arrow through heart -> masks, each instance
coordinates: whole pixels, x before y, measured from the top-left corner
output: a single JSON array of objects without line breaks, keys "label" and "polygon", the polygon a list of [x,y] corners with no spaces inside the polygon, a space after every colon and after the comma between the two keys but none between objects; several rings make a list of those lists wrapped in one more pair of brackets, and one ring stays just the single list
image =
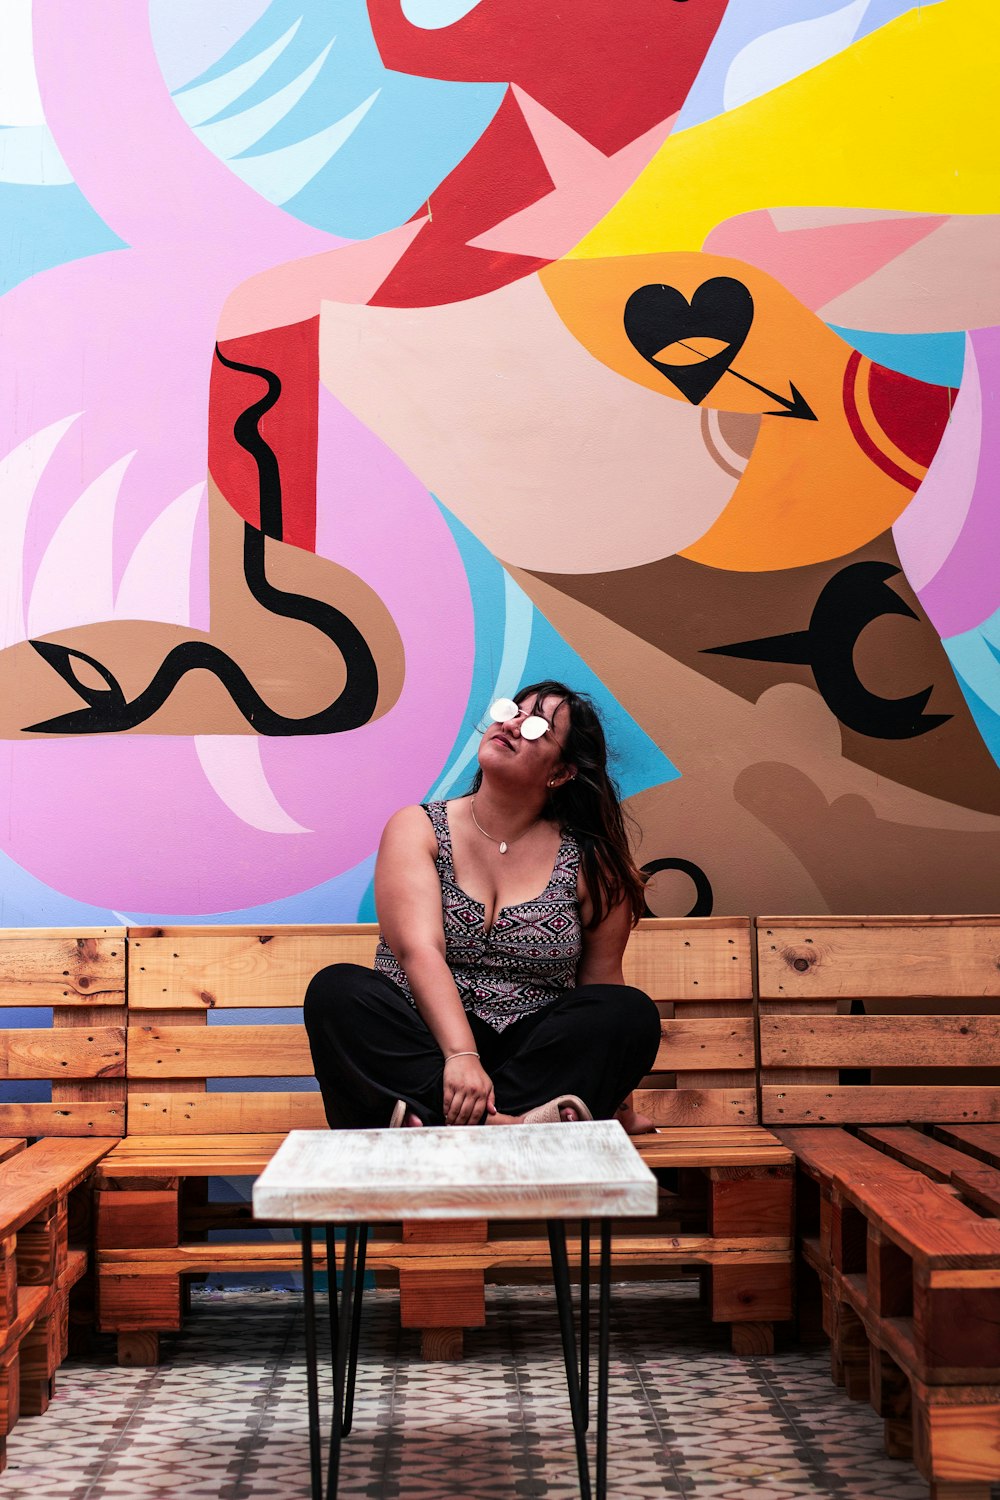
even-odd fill
[{"label": "arrow through heart", "polygon": [[795,386],[789,381],[790,399],[732,368],[733,362],[745,343],[754,317],[753,297],[747,287],[733,278],[717,277],[700,284],[689,302],[676,287],[652,283],[635,290],[626,303],[624,318],[625,332],[636,351],[670,381],[691,404],[700,404],[727,372],[779,404],[782,410],[764,414],[817,421],[815,413]]}]

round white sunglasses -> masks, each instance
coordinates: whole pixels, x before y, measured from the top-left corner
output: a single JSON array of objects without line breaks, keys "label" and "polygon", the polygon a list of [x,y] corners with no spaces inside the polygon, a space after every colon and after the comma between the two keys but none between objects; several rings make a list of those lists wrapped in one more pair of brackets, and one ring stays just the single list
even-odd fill
[{"label": "round white sunglasses", "polygon": [[[490,705],[489,718],[494,723],[503,723],[521,716],[526,712],[513,700],[506,698],[499,698]],[[537,740],[551,728],[549,722],[540,715],[532,714],[523,718],[520,727],[520,738],[530,741]]]}]

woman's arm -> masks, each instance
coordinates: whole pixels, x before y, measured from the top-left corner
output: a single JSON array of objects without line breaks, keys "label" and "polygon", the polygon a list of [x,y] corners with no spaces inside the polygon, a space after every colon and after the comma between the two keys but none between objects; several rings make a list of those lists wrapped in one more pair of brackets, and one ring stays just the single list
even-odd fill
[{"label": "woman's arm", "polygon": [[623,902],[609,912],[596,928],[589,929],[586,925],[590,907],[589,899],[584,894],[581,898],[581,919],[584,923],[582,953],[577,972],[577,984],[624,984],[622,959],[632,926],[631,910],[627,902]]},{"label": "woman's arm", "polygon": [[375,899],[382,933],[405,973],[418,1010],[446,1059],[444,1085],[444,1113],[448,1124],[475,1124],[486,1110],[495,1113],[492,1083],[475,1055],[453,1056],[476,1053],[476,1044],[453,977],[446,962],[440,882],[435,865],[437,846],[431,824],[420,806],[401,809],[388,821],[380,844],[375,871]]}]

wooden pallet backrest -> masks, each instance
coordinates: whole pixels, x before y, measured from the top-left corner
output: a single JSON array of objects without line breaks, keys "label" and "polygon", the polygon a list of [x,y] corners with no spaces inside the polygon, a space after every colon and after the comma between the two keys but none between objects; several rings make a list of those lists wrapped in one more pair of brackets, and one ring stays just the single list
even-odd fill
[{"label": "wooden pallet backrest", "polygon": [[129,930],[128,1134],[173,1134],[281,1133],[295,1128],[323,1128],[325,1119],[319,1094],[311,1084],[313,1068],[300,1010],[311,977],[328,965],[345,961],[371,968],[378,934],[374,924],[319,926],[146,928]]},{"label": "wooden pallet backrest", "polygon": [[[321,967],[338,961],[372,965],[377,933],[375,926],[131,929],[129,933],[128,1134],[210,1134],[316,1128],[325,1123],[319,1096],[308,1085],[313,1069],[299,1010],[308,982]],[[629,940],[625,980],[647,990],[661,1005],[663,1033],[660,1055],[638,1103],[656,1116],[684,1123],[747,1124],[755,1121],[749,919],[645,919]]]},{"label": "wooden pallet backrest", "polygon": [[125,929],[32,929],[0,929],[0,1136],[122,1136],[125,1130],[126,950]]},{"label": "wooden pallet backrest", "polygon": [[642,920],[630,938],[624,961],[625,981],[646,991],[659,1004],[662,1038],[656,1069],[637,1093],[636,1105],[661,1125],[738,1126],[757,1122],[750,921],[747,917],[655,918]]},{"label": "wooden pallet backrest", "polygon": [[757,922],[760,1047],[763,1124],[835,1123],[874,1124],[913,1121],[1000,1121],[1000,917],[988,916],[759,918]]}]

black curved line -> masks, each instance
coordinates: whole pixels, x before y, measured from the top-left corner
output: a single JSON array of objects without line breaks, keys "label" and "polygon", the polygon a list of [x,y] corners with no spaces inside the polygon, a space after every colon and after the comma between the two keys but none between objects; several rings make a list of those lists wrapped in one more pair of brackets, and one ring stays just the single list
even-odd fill
[{"label": "black curved line", "polygon": [[[710,880],[700,866],[693,862],[679,857],[672,857],[654,860],[642,866],[642,872],[649,877],[663,870],[675,870],[689,876],[695,888],[696,897],[694,906],[685,915],[689,917],[711,916],[714,905],[714,893]],[[644,902],[644,915],[648,917],[657,915]]]},{"label": "black curved line", "polygon": [[[87,654],[55,642],[31,641],[32,646],[84,701],[87,706],[26,727],[25,732],[78,734],[120,732],[137,727],[159,710],[187,672],[204,669],[218,679],[243,717],[262,735],[283,736],[345,732],[370,721],[378,698],[378,673],[373,654],[362,633],[346,615],[324,601],[278,589],[266,577],[265,535],[281,541],[283,525],[280,471],[276,455],[259,433],[258,423],[280,398],[281,380],[273,371],[227,359],[216,346],[216,356],[225,367],[260,376],[268,383],[265,394],[240,414],[234,425],[234,438],[257,463],[261,528],[244,523],[244,574],[252,596],[271,614],[302,621],[318,630],[338,649],[346,666],[346,683],[340,695],[322,710],[299,719],[280,714],[266,703],[237,663],[217,646],[190,640],[171,649],[145,690],[130,702],[111,672],[100,662]],[[79,680],[72,665],[74,659],[88,663],[109,686],[96,689]]]},{"label": "black curved line", "polygon": [[[254,527],[244,525],[244,566],[251,593],[270,613],[312,624],[336,646],[345,661],[347,678],[343,691],[333,702],[315,713],[299,718],[283,715],[268,705],[236,662],[218,647],[205,642],[188,641],[171,649],[146,689],[130,702],[105,666],[83,653],[53,642],[30,642],[89,706],[30,726],[28,732],[83,733],[119,732],[137,727],[158,711],[187,672],[205,670],[216,676],[243,717],[263,736],[280,736],[335,733],[357,728],[370,720],[378,698],[378,674],[373,655],[362,633],[345,614],[325,602],[278,589],[265,578],[264,535]],[[71,667],[71,657],[85,661],[102,675],[110,687],[98,690],[79,681]]]},{"label": "black curved line", "polygon": [[283,513],[280,469],[276,455],[260,434],[259,421],[278,401],[282,388],[280,377],[269,369],[235,361],[224,355],[216,343],[214,356],[225,368],[258,376],[267,382],[267,390],[261,398],[243,411],[234,424],[233,433],[237,442],[255,461],[258,473],[260,528],[265,534],[283,540]]}]

